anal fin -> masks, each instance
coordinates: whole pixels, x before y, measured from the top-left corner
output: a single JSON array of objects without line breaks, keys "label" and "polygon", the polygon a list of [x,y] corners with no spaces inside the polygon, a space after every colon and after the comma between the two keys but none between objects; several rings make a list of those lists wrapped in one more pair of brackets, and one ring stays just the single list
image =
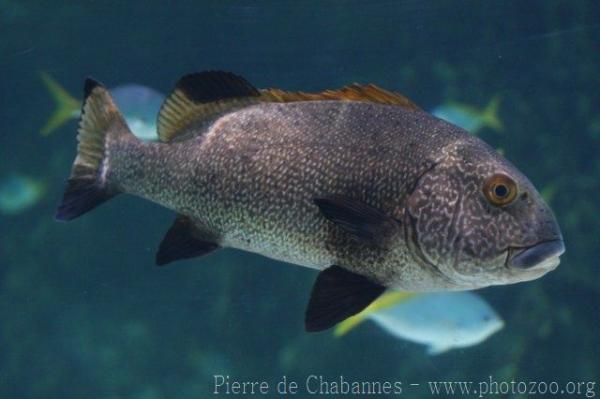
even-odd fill
[{"label": "anal fin", "polygon": [[363,310],[385,291],[385,287],[371,281],[365,277],[346,270],[339,266],[334,265],[320,272],[313,287],[305,317],[305,331],[314,332],[321,331],[329,328],[351,316],[355,315]]},{"label": "anal fin", "polygon": [[199,233],[191,220],[184,216],[178,216],[168,231],[160,244],[156,257],[156,263],[161,266],[177,260],[188,259],[205,255],[211,253],[219,248],[218,244],[202,237]]}]

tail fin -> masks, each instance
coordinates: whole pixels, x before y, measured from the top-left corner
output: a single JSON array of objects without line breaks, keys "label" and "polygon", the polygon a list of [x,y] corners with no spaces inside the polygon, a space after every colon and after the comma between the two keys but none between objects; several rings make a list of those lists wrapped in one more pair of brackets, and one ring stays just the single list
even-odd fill
[{"label": "tail fin", "polygon": [[56,213],[56,219],[66,221],[73,219],[91,210],[120,192],[109,184],[107,178],[109,163],[107,156],[107,139],[129,134],[133,137],[123,117],[116,107],[110,95],[105,87],[91,79],[86,79],[84,90],[85,96],[79,126],[77,139],[79,143],[75,160],[64,193],[62,201]]},{"label": "tail fin", "polygon": [[49,119],[40,131],[41,135],[45,136],[49,135],[65,123],[71,119],[76,119],[79,114],[80,103],[72,96],[55,80],[51,76],[45,72],[40,72],[39,76],[51,95],[55,103],[55,109]]},{"label": "tail fin", "polygon": [[499,118],[498,114],[500,103],[500,96],[495,96],[485,108],[483,111],[483,120],[485,125],[490,128],[499,132],[503,130],[504,126],[502,122]]},{"label": "tail fin", "polygon": [[411,292],[387,291],[373,302],[361,312],[353,316],[346,319],[338,324],[334,330],[334,336],[339,337],[346,334],[367,319],[370,314],[377,311],[387,308],[414,297],[416,294]]}]

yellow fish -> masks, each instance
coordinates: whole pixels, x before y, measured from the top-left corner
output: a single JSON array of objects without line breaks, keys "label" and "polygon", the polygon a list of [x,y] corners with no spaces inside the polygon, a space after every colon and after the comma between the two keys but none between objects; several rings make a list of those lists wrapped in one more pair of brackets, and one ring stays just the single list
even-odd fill
[{"label": "yellow fish", "polygon": [[502,122],[499,118],[498,114],[500,103],[500,96],[495,96],[485,108],[481,109],[467,104],[456,102],[449,102],[441,105],[433,109],[431,113],[435,116],[446,121],[462,128],[473,134],[477,134],[482,129],[486,127],[498,132],[503,131],[504,127]]},{"label": "yellow fish", "polygon": [[427,353],[431,355],[439,354],[454,348],[462,348],[479,344],[498,331],[504,326],[503,320],[483,298],[475,293],[466,291],[422,293],[417,294],[391,291],[383,295],[362,312],[339,323],[334,331],[335,336],[343,335],[366,319],[372,320],[385,331],[398,338],[427,346]]},{"label": "yellow fish", "polygon": [[45,125],[40,130],[41,135],[45,136],[49,135],[69,120],[79,117],[80,109],[80,101],[71,96],[67,91],[46,72],[40,72],[39,76],[51,95],[55,103],[55,110]]},{"label": "yellow fish", "polygon": [[361,312],[351,317],[350,317],[338,324],[334,330],[334,336],[339,337],[345,334],[363,322],[368,319],[369,315],[373,313],[396,305],[417,295],[416,293],[395,291],[388,291],[371,304]]}]

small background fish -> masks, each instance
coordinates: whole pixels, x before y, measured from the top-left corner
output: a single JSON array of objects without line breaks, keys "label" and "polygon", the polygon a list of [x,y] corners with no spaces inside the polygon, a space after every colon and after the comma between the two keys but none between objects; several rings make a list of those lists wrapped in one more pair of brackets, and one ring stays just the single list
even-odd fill
[{"label": "small background fish", "polygon": [[504,130],[504,125],[498,116],[500,105],[500,96],[495,96],[486,107],[481,109],[467,104],[456,102],[448,102],[434,108],[431,112],[434,115],[453,124],[457,125],[473,134],[478,134],[481,129],[488,128],[499,133]]},{"label": "small background fish", "polygon": [[46,190],[45,185],[39,180],[26,175],[14,173],[0,178],[0,213],[8,215],[17,215],[36,205],[42,198]]},{"label": "small background fish", "polygon": [[488,303],[479,295],[469,292],[433,293],[420,294],[394,291],[385,294],[360,313],[339,324],[334,331],[334,335],[342,336],[362,322],[367,319],[373,320],[377,325],[395,337],[422,344],[427,345],[427,353],[431,355],[437,355],[454,348],[461,348],[479,344],[498,331],[504,326],[504,322]]},{"label": "small background fish", "polygon": [[[115,101],[123,113],[129,126],[138,138],[149,141],[157,140],[156,127],[156,116],[164,99],[164,95],[153,89],[139,84],[124,84],[111,89]],[[78,118],[80,114],[81,102],[72,96],[54,79],[47,72],[41,72],[40,77],[55,102],[55,110],[46,123],[39,132],[44,136],[50,135],[69,120]]]}]

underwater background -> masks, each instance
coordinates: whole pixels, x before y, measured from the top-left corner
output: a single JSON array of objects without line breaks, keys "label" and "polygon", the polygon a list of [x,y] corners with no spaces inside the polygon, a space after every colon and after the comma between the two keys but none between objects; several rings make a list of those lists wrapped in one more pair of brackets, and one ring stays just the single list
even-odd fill
[{"label": "underwater background", "polygon": [[[284,376],[302,382],[310,375],[361,381],[403,381],[404,397],[432,397],[427,381],[543,381],[600,383],[600,284],[598,258],[600,239],[600,7],[599,1],[328,1],[224,2],[92,1],[64,2],[0,0],[0,190],[15,175],[28,176],[39,184],[38,201],[17,212],[0,212],[0,398],[211,398],[216,373],[241,381],[268,381],[272,387]],[[352,82],[371,83],[400,92],[427,110],[453,101],[481,108],[498,95],[502,131],[483,127],[477,135],[501,151],[539,188],[557,215],[567,249],[558,268],[537,281],[478,290],[505,320],[505,327],[480,345],[429,357],[419,345],[396,339],[370,324],[338,339],[329,332],[314,334],[304,333],[303,314],[317,272],[231,249],[161,268],[154,265],[155,249],[175,217],[173,213],[150,202],[123,195],[67,225],[52,218],[76,151],[76,122],[72,120],[47,137],[39,133],[55,107],[38,74],[46,71],[76,97],[81,98],[84,78],[91,75],[110,87],[134,81],[168,94],[181,74],[204,70],[227,70],[242,75],[256,86],[308,91],[337,88]],[[593,397],[598,391],[583,388],[578,397]]]}]

